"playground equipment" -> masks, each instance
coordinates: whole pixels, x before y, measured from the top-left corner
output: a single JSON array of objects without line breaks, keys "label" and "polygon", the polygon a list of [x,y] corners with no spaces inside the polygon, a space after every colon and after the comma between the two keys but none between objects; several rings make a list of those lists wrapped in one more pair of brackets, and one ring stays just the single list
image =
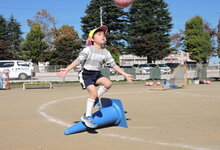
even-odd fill
[{"label": "playground equipment", "polygon": [[161,91],[163,90],[172,89],[185,88],[187,84],[187,67],[184,65],[180,64],[172,73],[170,78],[168,80],[164,80],[162,83],[162,87],[160,88],[154,88],[150,90],[153,90]]},{"label": "playground equipment", "polygon": [[[100,128],[106,126],[115,126],[127,128],[128,127],[125,116],[123,106],[120,100],[119,99],[101,98],[102,107],[103,108],[92,114],[94,121],[98,126],[97,128]],[[78,122],[64,131],[64,134],[67,135],[76,133],[88,130],[90,129],[81,121]]]},{"label": "playground equipment", "polygon": [[0,89],[10,89],[10,85],[9,74],[8,72],[0,72]]}]

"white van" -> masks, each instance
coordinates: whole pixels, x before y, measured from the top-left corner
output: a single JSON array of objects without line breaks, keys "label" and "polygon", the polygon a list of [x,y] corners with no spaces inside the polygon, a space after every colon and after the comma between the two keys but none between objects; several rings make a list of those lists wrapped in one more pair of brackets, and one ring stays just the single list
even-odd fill
[{"label": "white van", "polygon": [[19,78],[17,79],[25,80],[27,79],[35,76],[35,74],[33,66],[28,62],[21,60],[0,60],[0,72],[9,72],[9,77],[10,79],[14,79]]}]

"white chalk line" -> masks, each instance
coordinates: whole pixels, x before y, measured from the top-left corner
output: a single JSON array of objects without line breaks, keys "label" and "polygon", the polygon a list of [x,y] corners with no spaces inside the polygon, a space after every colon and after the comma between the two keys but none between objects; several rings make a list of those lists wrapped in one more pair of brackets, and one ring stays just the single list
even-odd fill
[{"label": "white chalk line", "polygon": [[[189,93],[183,92],[177,91],[179,92],[176,91],[172,93],[183,94],[191,96],[202,97],[204,97],[202,98],[206,97],[208,101],[216,99],[215,100],[217,99],[218,100],[220,100],[220,96],[204,95],[200,94]],[[212,98],[212,99],[211,100],[211,98]]]},{"label": "white chalk line", "polygon": [[[183,94],[191,96],[202,97],[210,98],[206,100],[210,100],[208,101],[213,100],[215,99],[216,101],[216,99],[219,100],[220,100],[220,96],[216,96],[208,95],[198,94],[190,93],[186,92],[176,91],[178,89],[174,89],[172,90],[166,91],[170,93]],[[155,93],[159,91],[151,91],[149,92],[154,92]],[[165,91],[160,91],[163,92]],[[211,97],[212,99],[210,99]]]},{"label": "white chalk line", "polygon": [[[188,145],[184,144],[180,144],[164,142],[154,141],[146,140],[141,138],[135,137],[126,136],[109,133],[102,133],[100,134],[105,136],[112,137],[116,137],[120,139],[133,141],[147,143],[152,144],[165,146],[169,146],[183,148],[194,150],[213,150],[213,149],[197,147],[197,146]],[[45,119],[49,121],[57,124],[62,126],[69,127],[73,125],[61,120],[51,116],[44,112],[44,108],[45,110],[48,106],[56,104],[63,101],[76,99],[86,97],[88,96],[73,96],[75,97],[71,97],[60,99],[56,99],[58,100],[51,101],[40,106],[38,110],[39,114],[43,116]],[[133,91],[131,92],[118,92],[106,94],[107,95],[124,94],[144,93],[144,91]],[[144,129],[149,128],[153,128],[151,127],[133,127],[131,128],[136,128],[140,129],[140,128]]]},{"label": "white chalk line", "polygon": [[[67,100],[72,100],[80,98],[89,97],[87,96],[83,95],[85,96],[77,96],[60,99],[56,99],[58,100],[51,101],[40,106],[38,110],[39,113],[48,120],[48,121],[53,122],[60,125],[68,127],[72,126],[72,124],[69,124],[62,121],[54,117],[52,117],[48,115],[43,110],[47,107],[54,104]],[[111,94],[109,95],[124,94],[129,94],[125,92],[116,92],[112,93],[106,94],[107,95]],[[128,92],[131,93],[144,93],[140,91],[131,91],[133,92]]]},{"label": "white chalk line", "polygon": [[102,135],[103,135],[111,137],[116,137],[124,140],[128,140],[133,141],[147,143],[152,144],[165,146],[169,146],[183,148],[194,150],[210,150],[212,149],[206,148],[202,148],[190,145],[182,144],[171,143],[163,142],[154,141],[146,140],[139,138],[127,136],[118,135],[116,134],[112,134],[102,133]]},{"label": "white chalk line", "polygon": [[43,110],[47,107],[53,104],[54,104],[67,100],[71,100],[81,98],[86,97],[88,96],[74,96],[76,97],[72,97],[60,99],[52,101],[49,102],[44,104],[39,107],[38,112],[49,121],[63,126],[69,127],[72,125],[67,123],[66,123],[54,117],[52,117],[48,115]]}]

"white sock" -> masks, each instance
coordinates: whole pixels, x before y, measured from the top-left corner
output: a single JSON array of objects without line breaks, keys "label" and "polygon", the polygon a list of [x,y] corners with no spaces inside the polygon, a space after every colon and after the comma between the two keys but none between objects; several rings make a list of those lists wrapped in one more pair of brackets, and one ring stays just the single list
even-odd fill
[{"label": "white sock", "polygon": [[91,116],[92,112],[92,110],[95,100],[88,98],[87,102],[86,113],[85,117],[86,115],[86,117]]},{"label": "white sock", "polygon": [[104,87],[105,86],[100,86],[100,87],[97,92],[98,93],[98,97],[99,97],[104,94],[104,93],[108,91],[109,90]]}]

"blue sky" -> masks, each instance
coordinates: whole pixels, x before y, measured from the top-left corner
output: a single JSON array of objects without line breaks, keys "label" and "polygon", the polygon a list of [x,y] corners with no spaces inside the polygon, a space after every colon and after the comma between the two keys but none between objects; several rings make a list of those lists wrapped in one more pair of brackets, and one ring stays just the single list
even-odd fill
[{"label": "blue sky", "polygon": [[26,21],[28,19],[32,19],[34,15],[35,16],[37,11],[39,11],[43,9],[46,9],[52,16],[56,18],[57,22],[57,26],[59,27],[65,24],[69,25],[74,26],[75,30],[81,35],[82,34],[81,30],[80,17],[84,16],[85,14],[84,12],[86,8],[90,1],[88,0],[0,0],[0,14],[2,14],[5,18],[9,18],[12,14],[17,20],[17,21],[21,23],[22,27],[22,31],[26,33],[30,31],[30,29],[27,24]]},{"label": "blue sky", "polygon": [[216,28],[217,25],[220,18],[220,1],[218,0],[164,0],[168,3],[170,10],[172,18],[173,16],[173,21],[174,27],[172,31],[173,32],[178,32],[180,28],[181,29],[184,29],[185,23],[188,20],[192,17],[197,16],[195,15],[200,15],[201,17],[212,25],[212,27]]},{"label": "blue sky", "polygon": [[[27,25],[26,20],[31,19],[35,15],[38,10],[46,9],[52,16],[56,18],[57,22],[57,28],[65,24],[73,26],[80,36],[82,34],[81,27],[80,18],[86,14],[84,12],[86,8],[90,1],[91,0],[0,0],[0,12],[5,18],[9,18],[12,14],[22,26],[22,32],[28,33],[30,29]],[[205,20],[210,23],[213,28],[217,28],[216,27],[220,18],[220,0],[165,0],[168,4],[169,10],[173,19],[172,23],[174,24],[174,28],[172,29],[171,33],[177,33],[180,29],[184,29],[185,22],[192,17],[199,15]]]},{"label": "blue sky", "polygon": [[[56,0],[0,0],[0,12],[5,18],[9,18],[12,13],[17,20],[17,21],[21,23],[22,27],[22,31],[26,33],[30,30],[26,22],[27,19],[31,19],[36,13],[38,11],[44,9],[48,10],[51,14],[53,16],[57,19],[59,28],[62,25],[66,24],[74,26],[76,31],[81,35],[82,34],[81,29],[80,18],[86,14],[84,12],[86,8],[90,1],[91,0],[64,0],[60,1]],[[173,19],[174,28],[172,29],[172,33],[178,32],[180,29],[184,29],[185,22],[190,18],[196,15],[199,15],[203,17],[203,19],[211,23],[212,27],[216,27],[220,18],[220,0],[165,0],[169,6],[169,10]]]}]

